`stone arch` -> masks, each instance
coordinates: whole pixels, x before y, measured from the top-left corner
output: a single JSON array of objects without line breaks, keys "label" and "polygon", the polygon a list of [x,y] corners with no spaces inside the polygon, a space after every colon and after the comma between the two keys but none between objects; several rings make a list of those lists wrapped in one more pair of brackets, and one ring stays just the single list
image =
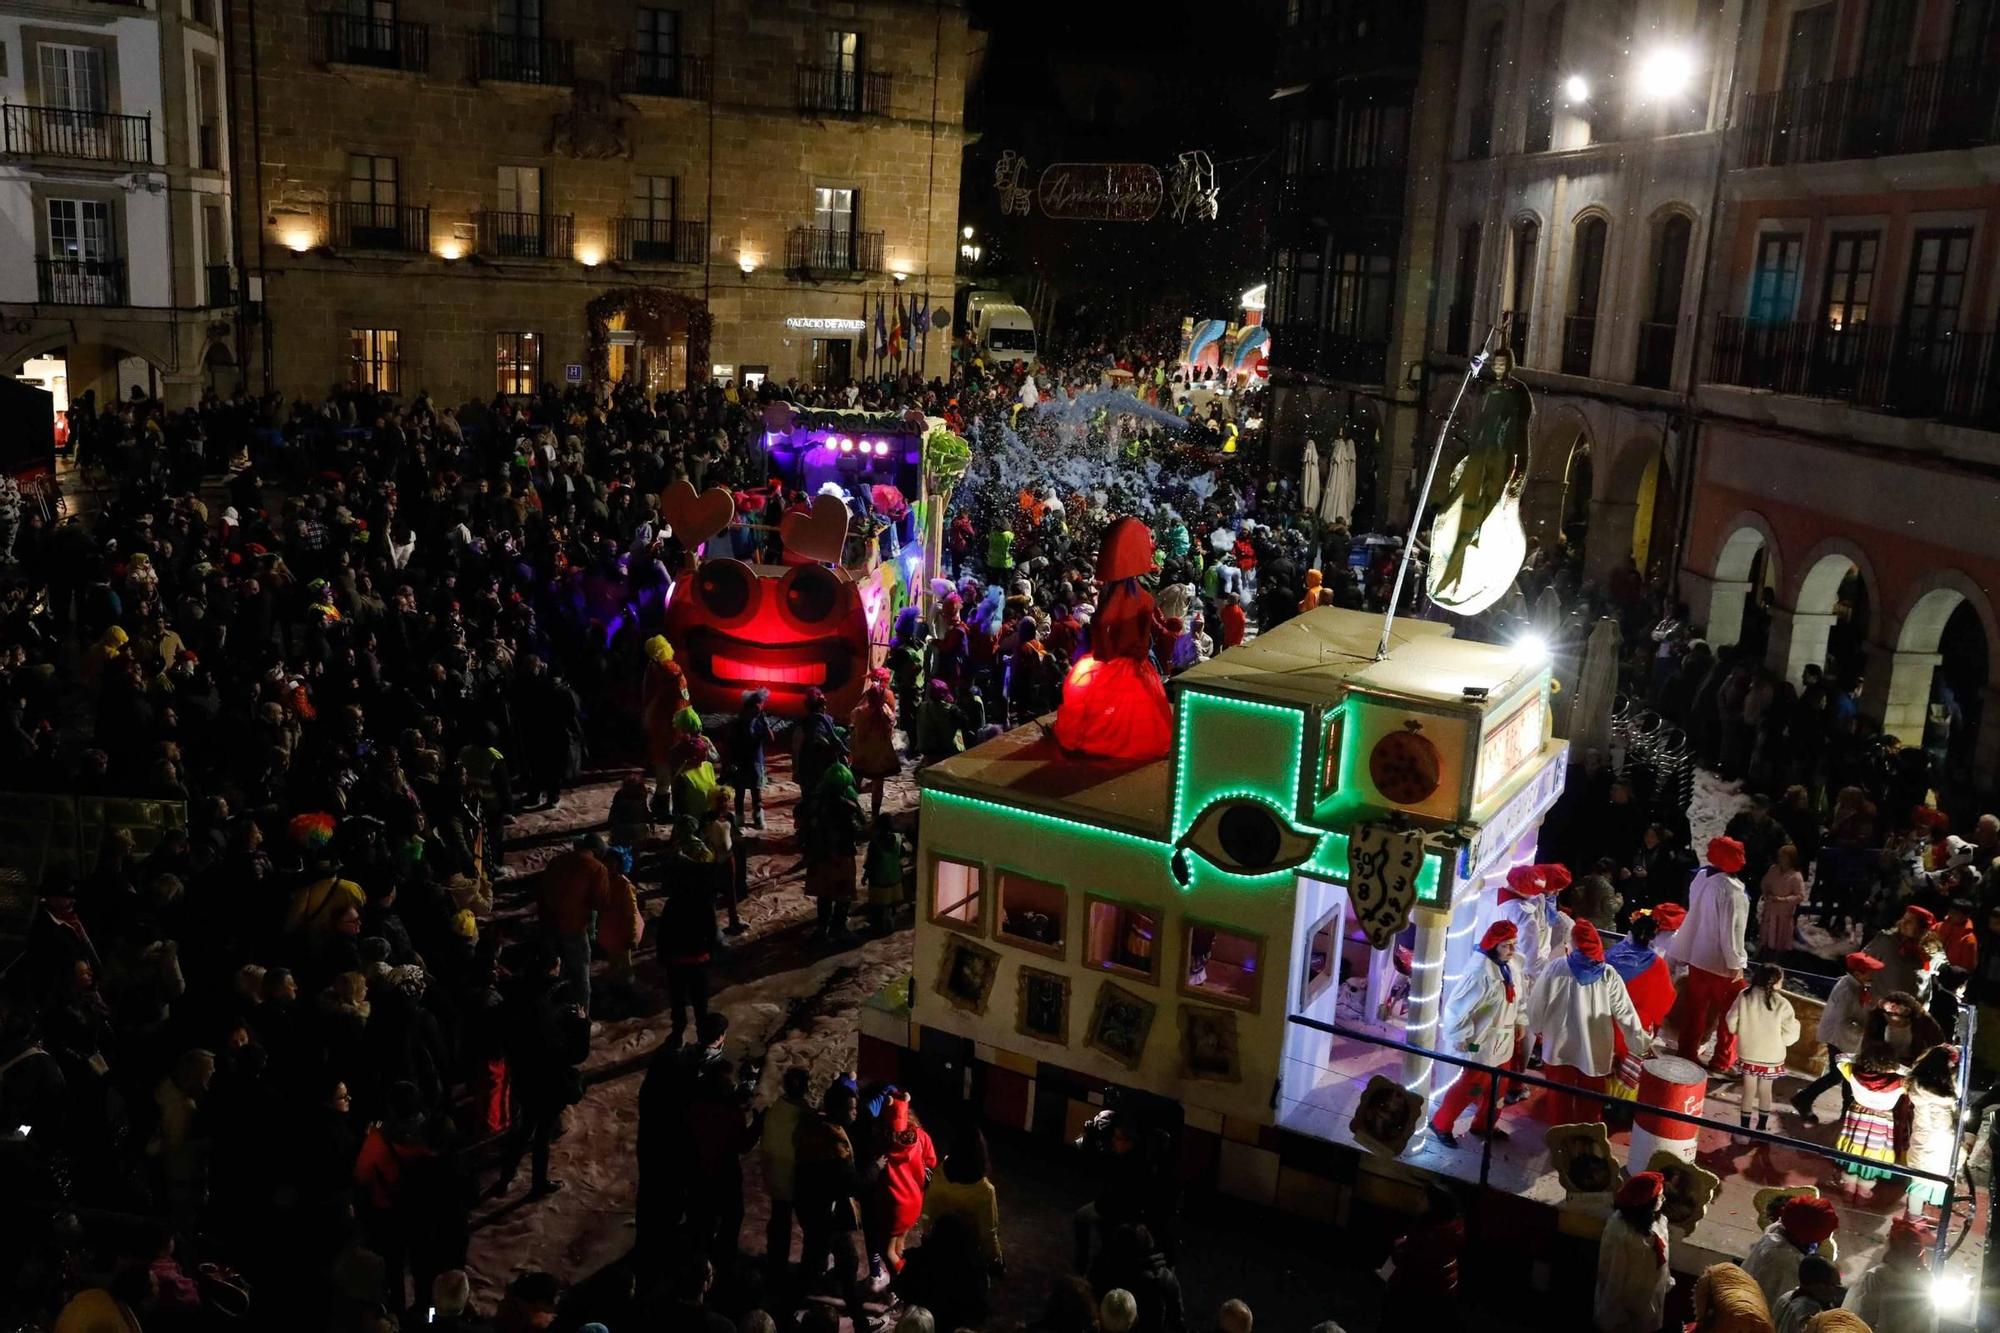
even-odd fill
[{"label": "stone arch", "polygon": [[[1961,604],[1969,604],[1980,620],[1990,644],[2000,646],[2000,622],[1986,593],[1976,582],[1959,570],[1947,568],[1928,572],[1914,583],[1906,593],[1895,639],[1897,650],[1928,653],[1937,651],[1945,624]],[[2000,674],[1996,674],[1993,684],[2000,685]]]},{"label": "stone arch", "polygon": [[1741,641],[1745,609],[1754,593],[1753,580],[1759,554],[1763,555],[1763,570],[1756,582],[1772,585],[1782,571],[1778,541],[1768,522],[1759,512],[1744,510],[1735,515],[1724,528],[1728,533],[1718,550],[1708,585],[1708,604],[1705,612],[1697,617],[1705,626],[1707,639],[1718,648]]},{"label": "stone arch", "polygon": [[63,328],[46,330],[27,336],[17,344],[0,353],[0,368],[10,368],[26,360],[76,344],[89,344],[102,346],[120,355],[141,358],[163,373],[172,365],[171,347],[166,345],[150,348],[139,346],[137,340],[122,336],[100,336],[93,331],[91,336],[80,336],[75,329]]},{"label": "stone arch", "polygon": [[[1865,551],[1844,537],[1827,537],[1814,546],[1794,570],[1796,581],[1788,601],[1789,633],[1773,640],[1769,661],[1774,668],[1781,667],[1787,680],[1798,683],[1807,665],[1826,665],[1838,621],[1836,610],[1841,588],[1851,570],[1857,573],[1870,614],[1879,598],[1879,584]],[[1847,628],[1855,642],[1847,648],[1850,657],[1867,631],[1864,624],[1850,624]],[[1842,662],[1843,674],[1852,669],[1853,661]]]},{"label": "stone arch", "polygon": [[[1959,707],[1973,727],[1970,763],[1981,783],[1988,782],[1996,755],[2000,755],[2000,708],[1994,707],[2000,682],[2000,625],[1986,591],[1962,571],[1950,568],[1930,571],[1913,583],[1905,595],[1893,642],[1886,692],[1880,702],[1884,729],[1913,745],[1923,743],[1927,708],[1935,679],[1958,675],[1955,685]],[[1984,647],[1983,680],[1947,663],[1946,628],[1961,608],[1970,608],[1979,622]],[[1969,759],[1956,734],[1946,756],[1947,767],[1954,770]]]},{"label": "stone arch", "polygon": [[[1529,477],[1521,499],[1522,518],[1530,537],[1549,544],[1565,531],[1572,507],[1569,502],[1572,475],[1579,458],[1589,461],[1596,442],[1587,416],[1572,403],[1564,403],[1539,414],[1531,430]],[[1586,516],[1589,497],[1587,486],[1581,500]]]},{"label": "stone arch", "polygon": [[[1592,498],[1591,538],[1585,566],[1592,577],[1602,580],[1621,567],[1628,554],[1641,560],[1642,571],[1657,543],[1650,539],[1656,512],[1654,502],[1664,461],[1665,436],[1657,430],[1646,430],[1628,437],[1622,444],[1597,462],[1596,491]],[[1646,535],[1648,548],[1643,559],[1637,547],[1638,538]]]}]

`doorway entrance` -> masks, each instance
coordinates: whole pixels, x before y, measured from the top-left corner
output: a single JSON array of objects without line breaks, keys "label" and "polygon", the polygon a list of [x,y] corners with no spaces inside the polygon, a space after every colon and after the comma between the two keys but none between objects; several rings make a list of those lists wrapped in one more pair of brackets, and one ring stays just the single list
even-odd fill
[{"label": "doorway entrance", "polygon": [[817,386],[835,388],[844,387],[851,379],[851,363],[852,341],[844,338],[814,338],[811,343],[812,383]]}]

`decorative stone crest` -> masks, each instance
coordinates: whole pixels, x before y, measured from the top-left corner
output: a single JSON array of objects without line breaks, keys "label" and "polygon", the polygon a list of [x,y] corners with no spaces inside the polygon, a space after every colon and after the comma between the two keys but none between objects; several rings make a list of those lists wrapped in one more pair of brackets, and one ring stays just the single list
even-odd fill
[{"label": "decorative stone crest", "polygon": [[611,91],[602,81],[579,79],[572,90],[568,107],[553,114],[546,149],[550,154],[588,160],[604,160],[633,157],[634,147],[630,124],[634,111],[629,102]]}]

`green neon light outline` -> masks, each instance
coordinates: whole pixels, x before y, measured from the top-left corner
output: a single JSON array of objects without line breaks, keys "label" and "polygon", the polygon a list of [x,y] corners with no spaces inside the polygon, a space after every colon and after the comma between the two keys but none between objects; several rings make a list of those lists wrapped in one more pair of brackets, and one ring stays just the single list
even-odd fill
[{"label": "green neon light outline", "polygon": [[[1180,692],[1176,714],[1175,769],[1171,825],[1177,838],[1188,826],[1186,798],[1191,757],[1187,733],[1197,707],[1232,712],[1271,714],[1283,717],[1293,730],[1290,796],[1281,803],[1274,791],[1253,791],[1241,793],[1277,807],[1281,818],[1295,829],[1300,808],[1301,774],[1304,767],[1307,735],[1304,709],[1189,690]],[[1203,809],[1228,793],[1217,791],[1204,794]]]}]

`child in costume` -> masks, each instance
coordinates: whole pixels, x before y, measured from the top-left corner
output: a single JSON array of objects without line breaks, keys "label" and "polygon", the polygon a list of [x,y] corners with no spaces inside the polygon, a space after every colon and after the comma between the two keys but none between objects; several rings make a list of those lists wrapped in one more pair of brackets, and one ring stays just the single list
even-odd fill
[{"label": "child in costume", "polygon": [[1780,992],[1784,971],[1772,964],[1755,964],[1750,971],[1748,988],[1738,996],[1724,1018],[1724,1031],[1733,1033],[1738,1043],[1738,1060],[1742,1076],[1739,1112],[1740,1125],[1749,1129],[1754,1108],[1758,1130],[1768,1129],[1775,1081],[1785,1073],[1786,1054],[1800,1035],[1800,1025],[1791,1001]]},{"label": "child in costume", "polygon": [[[1857,1056],[1839,1055],[1837,1065],[1850,1090],[1852,1099],[1846,1109],[1835,1149],[1876,1163],[1895,1164],[1896,1158],[1894,1112],[1903,1095],[1907,1080],[1904,1068],[1885,1054],[1869,1051]],[[1849,1163],[1842,1170],[1859,1181],[1872,1181],[1890,1178],[1893,1172],[1873,1166]]]},{"label": "child in costume", "polygon": [[[1911,1118],[1903,1165],[1940,1176],[1951,1176],[1959,1134],[1957,1115],[1957,1073],[1960,1055],[1956,1046],[1937,1046],[1924,1053],[1912,1068],[1906,1091],[1911,1103]],[[1905,1206],[1911,1215],[1921,1215],[1926,1208],[1943,1206],[1947,1186],[1936,1181],[1913,1177],[1908,1184]]]}]

